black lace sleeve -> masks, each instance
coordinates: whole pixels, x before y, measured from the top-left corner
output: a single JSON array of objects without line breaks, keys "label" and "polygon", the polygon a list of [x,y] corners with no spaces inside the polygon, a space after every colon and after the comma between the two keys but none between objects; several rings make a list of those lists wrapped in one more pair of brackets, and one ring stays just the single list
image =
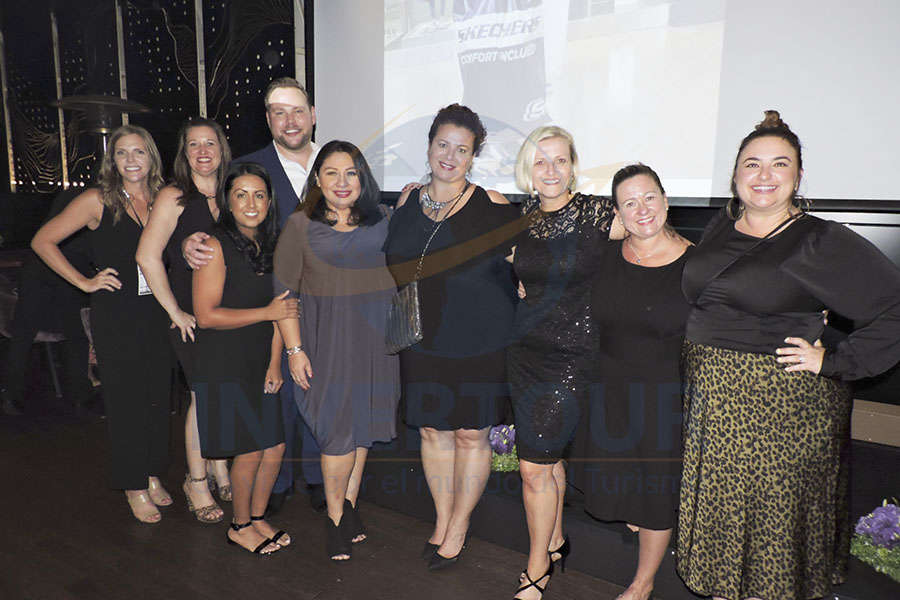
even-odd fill
[{"label": "black lace sleeve", "polygon": [[610,198],[602,196],[581,195],[582,202],[583,206],[582,211],[582,218],[584,224],[595,227],[604,232],[608,232],[610,228],[614,215],[612,201]]}]

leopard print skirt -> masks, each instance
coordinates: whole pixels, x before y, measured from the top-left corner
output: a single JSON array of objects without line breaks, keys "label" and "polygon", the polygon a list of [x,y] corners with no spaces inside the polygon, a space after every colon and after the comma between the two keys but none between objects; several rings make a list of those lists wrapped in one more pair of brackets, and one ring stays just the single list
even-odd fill
[{"label": "leopard print skirt", "polygon": [[684,462],[677,537],[677,571],[694,592],[734,600],[756,597],[765,600],[803,600],[825,596],[833,584],[844,582],[848,560],[850,531],[848,511],[848,459],[851,399],[848,388],[840,382],[806,372],[786,373],[773,356],[721,349],[685,341],[682,352],[684,379]]}]

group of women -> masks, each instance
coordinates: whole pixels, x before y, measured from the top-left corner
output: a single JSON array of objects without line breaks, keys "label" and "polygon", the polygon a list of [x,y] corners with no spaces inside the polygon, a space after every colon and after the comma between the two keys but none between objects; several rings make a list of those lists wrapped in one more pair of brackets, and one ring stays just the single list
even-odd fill
[{"label": "group of women", "polygon": [[[271,554],[290,544],[291,536],[267,523],[263,514],[284,448],[278,402],[281,352],[287,353],[300,410],[321,446],[327,505],[327,555],[345,561],[366,535],[356,504],[368,447],[396,436],[395,411],[421,434],[421,459],[436,511],[435,526],[421,553],[430,570],[445,569],[458,561],[490,470],[489,427],[504,420],[511,399],[531,551],[513,593],[519,600],[542,598],[557,564],[562,569],[572,549],[561,520],[568,477],[585,494],[585,508],[600,520],[625,522],[639,537],[637,574],[620,599],[646,600],[677,522],[677,570],[689,587],[698,593],[728,600],[820,597],[843,578],[848,551],[847,472],[850,397],[844,381],[884,372],[900,359],[900,271],[872,246],[845,228],[809,215],[798,192],[803,171],[800,140],[773,111],[740,145],[733,172],[733,198],[695,247],[667,224],[668,202],[659,176],[645,164],[628,165],[614,176],[611,199],[578,193],[578,159],[572,134],[556,126],[539,127],[526,138],[516,162],[516,185],[529,196],[520,207],[468,181],[468,174],[488,135],[476,113],[455,103],[439,111],[428,132],[428,183],[405,190],[393,211],[380,205],[379,189],[361,152],[349,142],[329,141],[315,158],[301,204],[279,233],[269,176],[258,164],[229,165],[228,144],[215,122],[195,119],[182,129],[173,184],[161,189],[159,155],[147,131],[128,125],[113,133],[98,188],[87,191],[37,233],[32,247],[61,276],[92,295],[96,346],[104,377],[115,487],[123,489],[138,520],[155,523],[170,500],[157,477],[166,467],[168,396],[166,328],[194,394],[186,425],[188,472],[183,485],[190,509],[205,523],[224,518],[206,486],[209,472],[221,488],[229,483],[224,468],[204,460],[233,457],[230,479],[234,510],[227,540],[255,553]],[[424,337],[395,356],[386,354],[384,335],[393,290],[416,281]],[[68,264],[55,245],[84,226],[92,228],[97,274],[87,279]],[[195,231],[209,231],[215,258],[192,274],[181,257],[181,240]],[[821,347],[825,309],[853,318],[857,329],[833,348]]]}]

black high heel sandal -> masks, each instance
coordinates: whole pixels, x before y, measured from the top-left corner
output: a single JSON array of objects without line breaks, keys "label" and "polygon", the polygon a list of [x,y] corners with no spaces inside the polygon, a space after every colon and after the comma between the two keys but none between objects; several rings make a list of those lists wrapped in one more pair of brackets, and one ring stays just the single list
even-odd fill
[{"label": "black high heel sandal", "polygon": [[[340,520],[339,524],[335,525],[331,518],[327,514],[325,518],[326,536],[326,550],[330,559],[336,562],[344,562],[349,560],[352,555],[352,545],[348,536],[347,538],[346,512]],[[340,555],[346,555],[349,559],[341,559],[333,558]]]},{"label": "black high heel sandal", "polygon": [[[367,534],[364,526],[358,513],[357,507],[354,507],[348,499],[345,499],[343,507],[343,514],[346,518],[347,522],[347,531],[351,533],[349,541],[352,543],[361,543],[367,539]],[[359,536],[363,536],[362,539],[356,540]]]},{"label": "black high heel sandal", "polygon": [[[535,580],[532,580],[528,574],[527,569],[523,570],[522,575],[528,583],[518,588],[514,596],[513,600],[521,600],[517,598],[520,593],[532,587],[534,587],[540,593],[542,598],[554,570],[554,563],[551,561],[547,570],[544,574]],[[546,581],[542,587],[539,583],[545,579],[546,577]]]},{"label": "black high heel sandal", "polygon": [[[270,538],[273,543],[277,544],[283,548],[289,546],[291,543],[291,539],[289,535],[285,530],[279,530]],[[260,516],[250,516],[251,521],[260,521],[265,520],[265,514]],[[286,537],[286,541],[282,543],[280,540]]]},{"label": "black high heel sandal", "polygon": [[[560,572],[565,573],[565,563],[571,551],[570,541],[568,536],[564,536],[564,541],[557,549],[548,551],[551,563],[556,563],[557,561],[560,565]],[[561,555],[556,559],[552,556],[555,554]]]},{"label": "black high heel sandal", "polygon": [[[262,556],[266,556],[275,553],[282,548],[276,544],[269,538],[265,538],[257,547],[252,550],[250,550],[231,538],[226,531],[226,540],[228,544],[236,546],[243,550]],[[230,523],[230,528],[237,532],[251,525],[251,521],[242,524]],[[262,552],[268,545],[274,545],[275,549],[268,552]]]}]

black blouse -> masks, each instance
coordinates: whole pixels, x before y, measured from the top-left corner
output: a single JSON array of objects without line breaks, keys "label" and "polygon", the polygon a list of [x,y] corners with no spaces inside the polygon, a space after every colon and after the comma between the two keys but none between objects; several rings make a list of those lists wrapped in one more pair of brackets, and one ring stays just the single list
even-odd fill
[{"label": "black blouse", "polygon": [[738,232],[723,212],[716,216],[707,228],[702,241],[685,266],[682,287],[692,309],[687,323],[686,338],[697,343],[741,351],[770,354],[783,345],[785,337],[801,337],[812,343],[822,335],[824,325],[822,311],[828,308],[854,321],[855,331],[835,347],[826,349],[820,374],[845,380],[874,376],[890,368],[900,360],[900,270],[873,245],[843,225],[807,215],[795,222],[783,231],[753,248],[759,239]]}]

